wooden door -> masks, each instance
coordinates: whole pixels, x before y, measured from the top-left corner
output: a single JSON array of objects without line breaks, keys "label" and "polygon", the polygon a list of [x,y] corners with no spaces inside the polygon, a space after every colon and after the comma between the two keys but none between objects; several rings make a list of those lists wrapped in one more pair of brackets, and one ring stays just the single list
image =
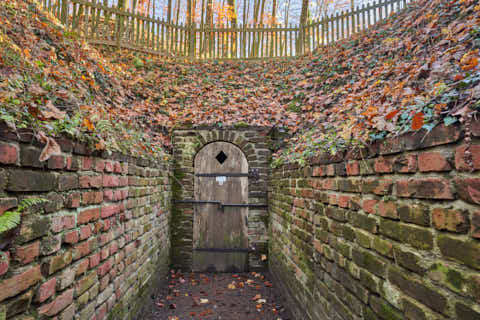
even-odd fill
[{"label": "wooden door", "polygon": [[[194,188],[195,200],[208,202],[195,204],[193,236],[193,270],[199,272],[240,272],[247,271],[248,263],[248,236],[247,225],[248,207],[234,206],[230,204],[248,204],[248,162],[242,151],[233,144],[225,142],[214,142],[203,147],[196,155],[194,165],[195,181]],[[215,203],[207,203],[210,201],[216,201],[226,205],[222,206]]]}]

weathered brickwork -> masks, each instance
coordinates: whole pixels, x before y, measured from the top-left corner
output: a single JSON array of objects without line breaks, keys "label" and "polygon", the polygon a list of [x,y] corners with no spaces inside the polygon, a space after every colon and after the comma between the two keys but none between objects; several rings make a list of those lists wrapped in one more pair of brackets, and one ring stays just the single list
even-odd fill
[{"label": "weathered brickwork", "polygon": [[[194,199],[194,159],[197,152],[208,143],[222,141],[233,143],[243,151],[247,158],[249,169],[257,169],[261,178],[257,180],[249,179],[249,203],[267,204],[267,177],[269,173],[270,145],[269,128],[261,127],[229,127],[221,129],[217,127],[199,127],[201,128],[175,130],[173,134],[174,158],[174,178],[172,182],[174,200]],[[187,270],[191,268],[192,261],[193,213],[193,205],[173,203],[171,228],[172,242],[171,256],[173,265]],[[248,232],[250,246],[256,249],[256,253],[250,254],[249,263],[251,270],[265,268],[264,262],[260,259],[261,254],[266,254],[267,245],[268,213],[266,209],[250,209],[248,215]]]},{"label": "weathered brickwork", "polygon": [[[346,319],[456,319],[469,320],[480,319],[480,130],[475,129],[471,147],[474,171],[470,171],[464,156],[466,146],[462,130],[455,126],[445,127],[439,126],[427,135],[423,132],[403,136],[374,145],[362,154],[351,152],[333,157],[327,155],[312,159],[308,167],[300,168],[290,165],[274,170],[270,183],[271,238],[270,242],[270,268],[276,278],[281,280],[292,301],[291,306],[296,308],[298,319]],[[478,122],[472,127],[479,128]]]},{"label": "weathered brickwork", "polygon": [[170,244],[168,223],[170,206],[169,165],[165,163],[132,158],[119,155],[101,155],[89,153],[84,145],[65,140],[61,140],[62,154],[54,156],[45,162],[38,161],[41,148],[22,137],[12,140],[6,139],[0,140],[0,214],[18,205],[23,197],[48,198],[48,203],[27,210],[22,216],[22,224],[14,231],[2,236],[0,257],[0,320],[9,319],[27,320],[34,319],[82,320],[121,319],[131,319],[154,277],[165,275],[169,266],[169,248]]}]

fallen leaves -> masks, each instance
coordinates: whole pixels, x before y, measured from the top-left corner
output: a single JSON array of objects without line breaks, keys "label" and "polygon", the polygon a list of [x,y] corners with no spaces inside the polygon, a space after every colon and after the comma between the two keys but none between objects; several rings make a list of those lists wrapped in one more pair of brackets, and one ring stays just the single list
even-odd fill
[{"label": "fallen leaves", "polygon": [[52,138],[51,137],[47,137],[44,133],[40,131],[36,136],[37,138],[40,142],[45,144],[45,145],[40,155],[39,160],[42,162],[46,161],[53,155],[57,155],[61,154],[61,149],[57,142]]},{"label": "fallen leaves", "polygon": [[418,130],[422,128],[424,124],[424,114],[423,112],[419,112],[415,114],[412,119],[412,124],[411,126],[412,130]]}]

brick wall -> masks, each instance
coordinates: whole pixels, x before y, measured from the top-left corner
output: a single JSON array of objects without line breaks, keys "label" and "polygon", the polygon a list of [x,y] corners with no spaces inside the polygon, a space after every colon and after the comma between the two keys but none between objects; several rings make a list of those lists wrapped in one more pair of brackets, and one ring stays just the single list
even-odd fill
[{"label": "brick wall", "polygon": [[[249,179],[249,203],[267,204],[267,178],[269,171],[270,149],[270,127],[227,127],[219,129],[218,127],[201,127],[193,129],[183,129],[175,130],[173,134],[174,162],[173,200],[194,199],[194,159],[197,152],[208,143],[219,141],[223,141],[232,143],[239,147],[246,155],[249,168],[258,170],[260,176],[258,180]],[[193,206],[186,204],[173,204],[172,213],[172,247],[171,254],[173,266],[191,270],[193,243]],[[262,254],[266,254],[267,246],[268,213],[267,209],[250,209],[248,215],[248,234],[250,246],[256,248],[257,252],[249,255],[249,265],[252,270],[265,268],[265,264],[260,258]]]},{"label": "brick wall", "polygon": [[423,132],[406,135],[371,146],[362,156],[351,152],[333,157],[326,155],[312,159],[308,167],[300,169],[290,164],[275,170],[271,178],[270,197],[271,215],[270,268],[277,279],[281,280],[299,319],[412,319],[456,319],[469,320],[480,319],[480,122],[474,122],[471,151],[475,171],[470,171],[464,159],[465,143],[460,127],[438,127],[427,135]]},{"label": "brick wall", "polygon": [[86,320],[115,319],[127,319],[131,317],[153,277],[164,274],[168,269],[169,234],[168,225],[170,192],[167,164],[117,155],[96,155],[88,152],[85,146],[65,139],[60,141],[63,153],[52,157],[44,163],[38,161],[42,147],[30,142],[31,135],[12,136],[8,135],[0,139],[0,214],[16,206],[23,197],[48,198],[48,203],[28,210],[23,214],[21,226],[13,231],[2,235],[0,258],[0,319],[57,319],[61,320],[76,319]]}]

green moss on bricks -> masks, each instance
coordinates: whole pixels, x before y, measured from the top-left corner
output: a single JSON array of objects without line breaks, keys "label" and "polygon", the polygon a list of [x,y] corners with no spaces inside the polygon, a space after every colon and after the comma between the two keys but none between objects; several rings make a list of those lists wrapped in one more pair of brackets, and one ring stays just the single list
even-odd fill
[{"label": "green moss on bricks", "polygon": [[119,301],[115,306],[110,312],[107,318],[107,320],[114,320],[123,319],[124,315],[124,310],[123,301]]},{"label": "green moss on bricks", "polygon": [[480,242],[473,240],[463,240],[459,239],[449,236],[445,235],[441,235],[438,239],[438,245],[442,254],[447,257],[454,259],[463,263],[471,267],[476,269],[480,269],[480,255],[478,254],[480,251]]},{"label": "green moss on bricks", "polygon": [[454,269],[452,269],[442,264],[435,264],[428,270],[428,276],[432,279],[443,283],[453,290],[457,292],[462,292],[464,289],[467,282],[466,278],[462,274],[462,273]]}]

